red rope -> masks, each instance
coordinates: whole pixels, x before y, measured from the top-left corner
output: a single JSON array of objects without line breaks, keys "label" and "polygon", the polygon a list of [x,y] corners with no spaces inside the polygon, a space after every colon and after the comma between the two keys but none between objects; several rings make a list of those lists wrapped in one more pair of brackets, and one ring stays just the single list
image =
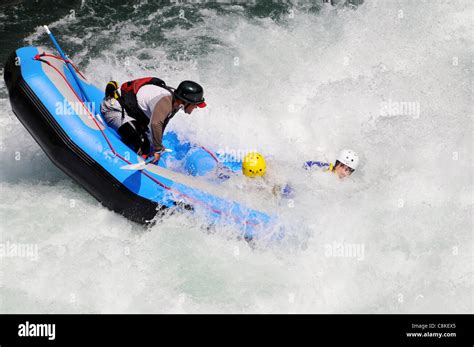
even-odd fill
[{"label": "red rope", "polygon": [[59,56],[57,56],[43,52],[42,54],[39,54],[39,56],[43,56],[55,58],[59,60],[62,60],[63,62],[71,64],[77,73],[79,73],[83,79],[87,80],[86,78],[80,71],[72,62],[71,60],[65,59]]},{"label": "red rope", "polygon": [[209,150],[203,146],[200,147],[207,152],[209,154],[210,154],[213,159],[217,162],[219,162],[218,158]]},{"label": "red rope", "polygon": [[[40,56],[54,57],[61,60],[66,61],[65,59],[53,55],[45,54],[40,55],[36,55],[33,59],[43,62],[54,69],[64,80],[68,86],[89,114],[90,117],[94,122],[104,138],[113,154],[128,164],[132,164],[127,159],[123,158],[120,154],[116,152],[103,130],[98,123],[96,119],[85,105],[67,79],[61,71],[49,62],[40,58]],[[213,212],[221,215],[223,212],[215,209],[201,201],[195,199],[190,197],[185,194],[175,190],[167,186],[143,170],[138,170],[143,174],[162,187],[166,189],[174,192],[182,196],[195,204],[199,204],[205,206]],[[217,158],[209,151],[203,147],[202,148],[212,155],[217,162]],[[246,220],[245,223],[255,225],[257,224]],[[236,221],[240,221],[236,216],[232,215],[232,216]],[[78,71],[76,67],[76,71]]]}]

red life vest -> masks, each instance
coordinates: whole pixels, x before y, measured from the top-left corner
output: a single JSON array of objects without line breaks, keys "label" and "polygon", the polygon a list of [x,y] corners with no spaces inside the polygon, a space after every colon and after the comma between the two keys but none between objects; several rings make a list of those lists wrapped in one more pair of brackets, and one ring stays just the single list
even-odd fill
[{"label": "red life vest", "polygon": [[126,82],[121,85],[121,94],[120,101],[122,106],[127,112],[129,116],[137,120],[138,124],[145,129],[147,128],[150,120],[146,115],[141,109],[138,104],[137,98],[137,94],[140,88],[146,85],[155,85],[163,88],[169,91],[173,94],[172,88],[166,86],[166,83],[162,80],[158,78],[154,77],[147,77]]}]

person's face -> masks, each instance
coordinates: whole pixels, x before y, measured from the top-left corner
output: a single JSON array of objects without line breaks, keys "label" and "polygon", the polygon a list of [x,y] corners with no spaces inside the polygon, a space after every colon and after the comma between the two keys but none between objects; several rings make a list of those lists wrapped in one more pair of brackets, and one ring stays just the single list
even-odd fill
[{"label": "person's face", "polygon": [[335,172],[340,179],[342,179],[346,177],[351,175],[352,171],[349,167],[344,164],[340,163],[334,170]]},{"label": "person's face", "polygon": [[193,104],[189,104],[184,108],[184,112],[187,114],[191,114],[193,111],[193,110],[197,108],[197,105]]}]

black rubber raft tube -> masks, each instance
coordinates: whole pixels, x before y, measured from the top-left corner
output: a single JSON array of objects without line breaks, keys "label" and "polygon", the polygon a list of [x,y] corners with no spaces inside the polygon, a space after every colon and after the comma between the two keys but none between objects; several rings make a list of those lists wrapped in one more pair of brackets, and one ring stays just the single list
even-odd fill
[{"label": "black rubber raft tube", "polygon": [[118,213],[135,222],[142,224],[148,224],[155,217],[158,212],[163,213],[167,207],[144,198],[132,192],[111,174],[89,156],[69,138],[50,113],[28,85],[21,75],[21,68],[15,64],[16,55],[15,51],[8,59],[5,65],[4,79],[9,93],[10,102],[14,113],[53,163],[61,170],[73,179],[106,207]]}]

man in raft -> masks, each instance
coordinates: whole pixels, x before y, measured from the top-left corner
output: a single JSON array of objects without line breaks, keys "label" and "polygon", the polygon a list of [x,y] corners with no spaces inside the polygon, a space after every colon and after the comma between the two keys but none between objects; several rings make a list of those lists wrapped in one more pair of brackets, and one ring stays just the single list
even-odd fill
[{"label": "man in raft", "polygon": [[101,105],[101,112],[107,124],[118,132],[123,142],[137,153],[146,157],[150,154],[154,156],[153,163],[159,162],[161,154],[165,149],[162,143],[163,134],[168,123],[181,108],[187,114],[191,114],[197,107],[202,108],[207,107],[203,95],[203,89],[198,83],[191,81],[182,81],[176,89],[167,86],[163,80],[153,77],[133,80],[122,84],[119,91],[117,82],[111,81],[106,85],[105,97]]}]

